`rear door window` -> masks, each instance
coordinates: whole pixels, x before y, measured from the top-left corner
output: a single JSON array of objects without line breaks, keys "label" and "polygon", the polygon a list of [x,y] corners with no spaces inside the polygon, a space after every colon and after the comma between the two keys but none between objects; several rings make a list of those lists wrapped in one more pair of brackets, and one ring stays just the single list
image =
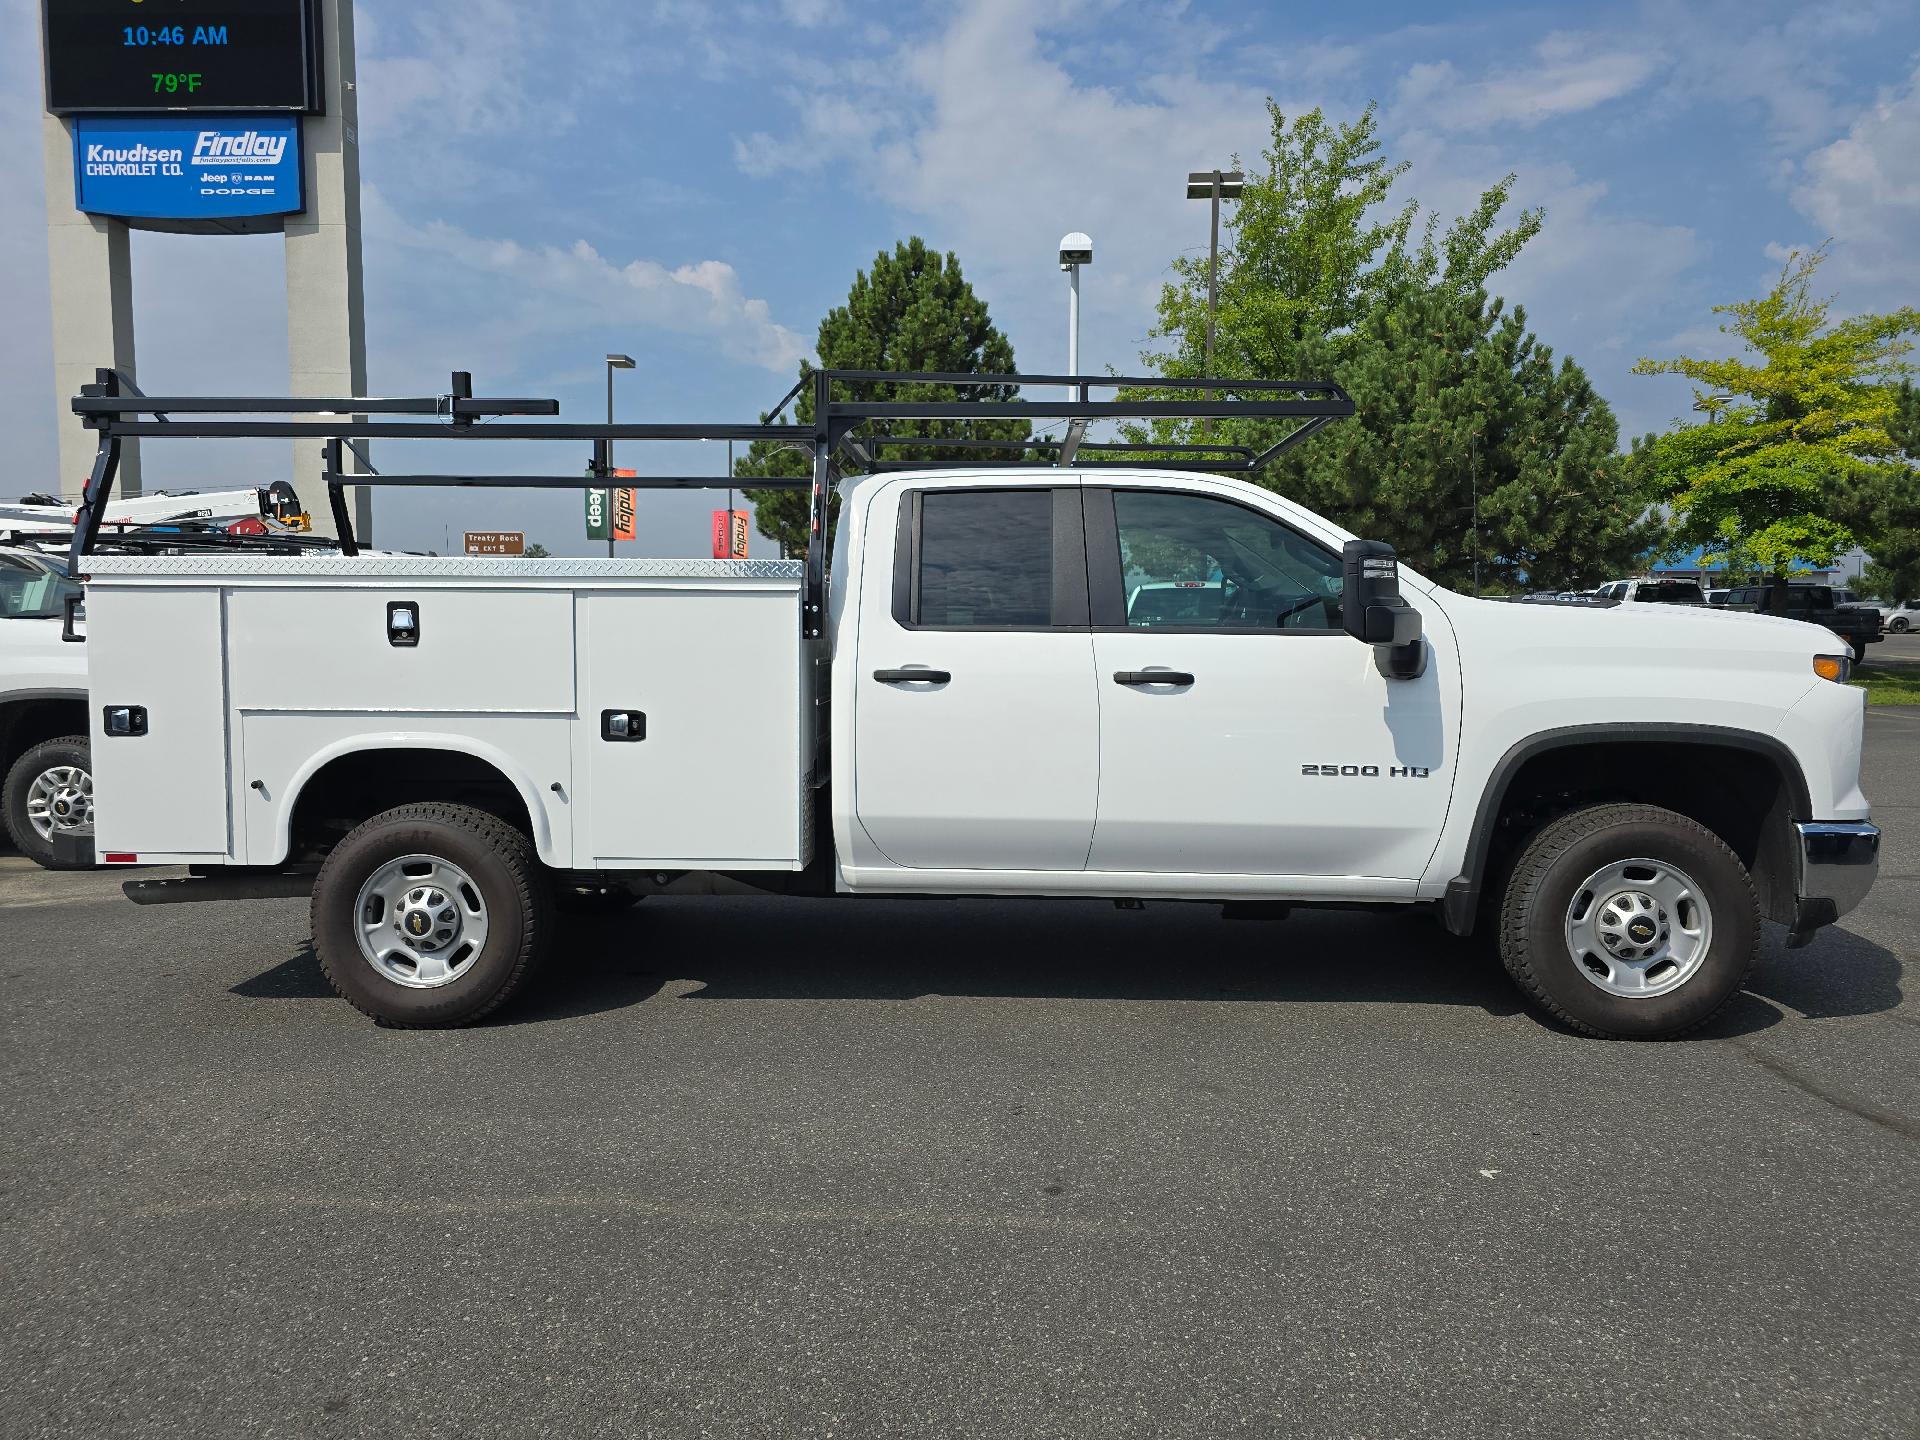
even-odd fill
[{"label": "rear door window", "polygon": [[911,565],[912,586],[906,623],[937,628],[1044,628],[1052,625],[1054,492],[1044,487],[1012,490],[932,490],[919,495],[918,539]]}]

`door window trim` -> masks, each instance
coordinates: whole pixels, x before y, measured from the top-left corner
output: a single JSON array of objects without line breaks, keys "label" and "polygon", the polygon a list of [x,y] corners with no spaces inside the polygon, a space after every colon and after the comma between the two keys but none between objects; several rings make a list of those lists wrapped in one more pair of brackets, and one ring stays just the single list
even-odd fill
[{"label": "door window trim", "polygon": [[[1097,634],[1215,635],[1286,636],[1306,638],[1346,635],[1342,627],[1133,626],[1128,624],[1125,582],[1114,501],[1116,486],[1086,486],[1083,492],[1086,538],[1085,543],[1091,629]],[[1204,491],[1156,486],[1127,486],[1126,492],[1194,497],[1235,506],[1289,532],[1305,542],[1327,551],[1328,546],[1277,516],[1235,498]]]},{"label": "door window trim", "polygon": [[[1079,486],[925,486],[902,491],[897,512],[891,595],[891,617],[900,628],[913,631],[1024,633],[1045,633],[1058,630],[1086,631],[1089,627],[1089,597],[1086,540],[1081,491]],[[1051,578],[1050,619],[1047,624],[934,625],[919,623],[919,589],[924,497],[930,493],[1029,493],[1037,491],[1051,494]]]}]

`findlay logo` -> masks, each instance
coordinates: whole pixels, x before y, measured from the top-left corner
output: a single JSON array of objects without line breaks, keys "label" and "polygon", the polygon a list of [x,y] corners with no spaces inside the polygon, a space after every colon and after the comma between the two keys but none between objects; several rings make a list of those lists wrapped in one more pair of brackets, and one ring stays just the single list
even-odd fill
[{"label": "findlay logo", "polygon": [[285,135],[263,135],[254,129],[238,133],[203,130],[198,134],[191,163],[195,165],[218,165],[251,164],[277,166],[284,158],[289,138]]}]

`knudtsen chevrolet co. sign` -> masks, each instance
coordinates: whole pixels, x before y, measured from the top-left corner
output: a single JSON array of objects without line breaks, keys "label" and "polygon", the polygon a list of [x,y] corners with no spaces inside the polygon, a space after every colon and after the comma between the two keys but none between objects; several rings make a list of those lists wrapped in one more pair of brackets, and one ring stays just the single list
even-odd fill
[{"label": "knudtsen chevrolet co. sign", "polygon": [[295,214],[305,209],[300,123],[298,117],[262,115],[247,117],[78,117],[74,123],[77,206],[84,212],[134,219],[215,220]]}]

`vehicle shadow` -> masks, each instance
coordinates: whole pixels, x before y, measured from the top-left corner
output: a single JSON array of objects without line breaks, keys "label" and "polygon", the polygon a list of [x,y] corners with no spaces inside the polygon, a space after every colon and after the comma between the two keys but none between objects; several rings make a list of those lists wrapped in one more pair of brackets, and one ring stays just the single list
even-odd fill
[{"label": "vehicle shadow", "polygon": [[[960,899],[858,899],[827,904],[817,900],[655,898],[625,914],[564,918],[546,967],[520,999],[487,1022],[506,1026],[561,1021],[633,1007],[668,991],[685,1000],[909,1000],[942,996],[1086,1000],[1425,1004],[1470,1007],[1497,1018],[1526,1009],[1488,944],[1449,936],[1428,915],[1302,911],[1283,921],[1226,921],[1212,905],[1160,903],[1139,912],[1119,912],[1106,902]],[[1748,987],[1699,1038],[1728,1038],[1771,1028],[1792,1012],[1816,1019],[1886,1012],[1901,1003],[1901,962],[1889,951],[1848,931],[1830,927],[1803,951],[1786,950],[1784,930],[1768,925],[1759,964]],[[233,994],[256,999],[308,999],[332,996],[309,943],[286,960],[232,987]]]}]

